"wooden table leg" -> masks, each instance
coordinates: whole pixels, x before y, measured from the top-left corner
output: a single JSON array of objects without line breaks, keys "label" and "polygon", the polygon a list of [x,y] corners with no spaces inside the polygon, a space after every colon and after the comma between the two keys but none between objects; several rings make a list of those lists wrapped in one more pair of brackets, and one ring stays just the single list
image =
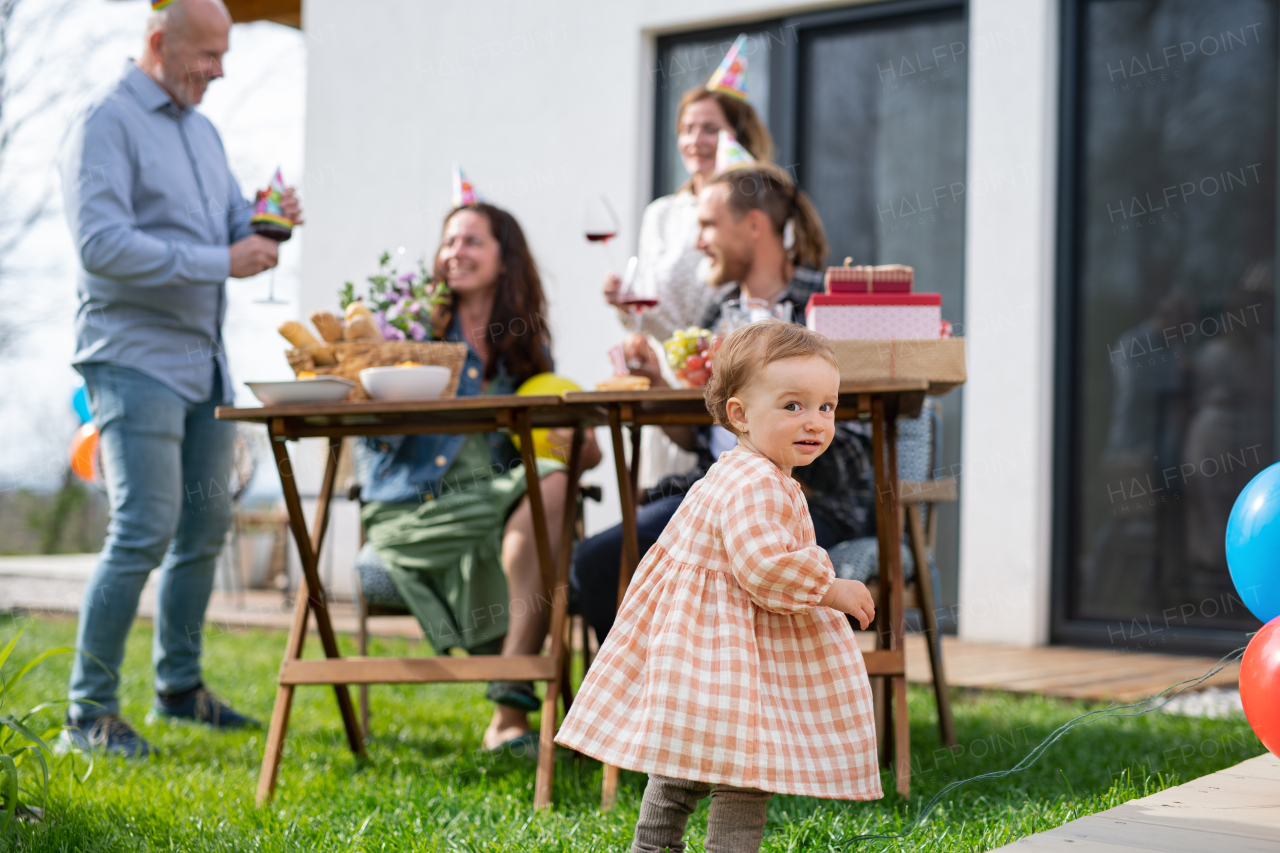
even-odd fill
[{"label": "wooden table leg", "polygon": [[[622,519],[622,543],[617,602],[620,606],[639,561],[638,536],[636,518],[635,488],[626,460],[622,434],[622,408],[616,404],[610,406],[608,415],[618,484]],[[638,464],[638,447],[636,460]]]},{"label": "wooden table leg", "polygon": [[[552,560],[549,534],[534,451],[530,413],[526,408],[515,411],[514,421],[520,440],[522,460],[525,468],[528,500],[532,517],[536,550],[543,587],[551,596],[553,604],[550,621],[552,626],[551,655],[555,665],[555,676],[547,682],[544,701],[534,802],[536,809],[550,808],[554,773],[554,736],[556,729],[556,704],[558,697],[561,658],[556,655],[563,655],[563,620],[567,606],[567,595],[556,589],[556,571]],[[575,444],[581,440],[575,433]]]},{"label": "wooden table leg", "polygon": [[[636,522],[635,491],[625,457],[621,423],[621,406],[612,403],[608,408],[608,415],[622,515],[622,545],[619,572],[617,602],[620,607],[639,560]],[[601,807],[603,811],[609,811],[615,803],[620,770],[615,766],[605,764],[603,768]],[[638,440],[636,446],[637,453],[633,460],[638,459]]]},{"label": "wooden table leg", "polygon": [[[304,515],[284,437],[274,426],[270,431],[271,445],[279,473],[290,524],[298,550],[304,578],[300,586],[286,659],[301,657],[306,635],[307,610],[314,612],[320,637],[327,657],[336,659],[339,655],[323,587],[318,576],[318,556],[327,528],[331,501],[343,439],[335,437],[329,439],[328,454],[312,531],[308,534]],[[265,803],[274,791],[292,698],[292,685],[279,687],[267,744],[257,798],[259,803]],[[358,720],[346,685],[336,684],[334,688],[351,751],[360,757],[366,756]]]},{"label": "wooden table leg", "polygon": [[632,488],[634,506],[638,507],[641,501],[640,472],[642,434],[643,426],[632,424],[629,428],[629,432],[631,448],[631,458],[629,464],[629,475]]},{"label": "wooden table leg", "polygon": [[[294,691],[294,684],[280,684],[278,688],[268,732],[256,795],[257,806],[264,806],[273,796],[278,776]],[[306,583],[304,579],[300,584],[295,604],[286,653],[286,660],[300,658],[305,644],[309,611]]]},{"label": "wooden table leg", "polygon": [[[574,539],[577,528],[578,490],[582,467],[582,453],[585,442],[585,433],[583,427],[575,427],[568,461],[569,467],[560,535],[560,543],[556,561],[555,592],[564,598],[563,614],[559,614],[553,609],[552,631],[553,637],[560,636],[562,645],[560,655],[562,659],[560,691],[564,704],[566,717],[574,700],[570,683],[572,649],[571,636],[571,620],[568,613],[569,568],[572,557]],[[547,712],[544,700],[543,731],[546,729]],[[556,708],[552,699],[550,716],[554,719]],[[554,639],[552,653],[557,654]],[[561,624],[557,630],[557,615]],[[554,729],[550,736],[554,738]]]},{"label": "wooden table leg", "polygon": [[[875,472],[880,599],[876,604],[879,624],[877,648],[904,649],[905,639],[904,596],[901,551],[903,534],[901,506],[898,484],[896,436],[896,407],[886,407],[883,397],[876,395],[872,400],[873,451]],[[910,751],[906,677],[902,674],[885,676],[882,692],[885,724],[883,731],[882,758],[890,762],[895,772],[897,790],[905,797],[910,791]]]}]

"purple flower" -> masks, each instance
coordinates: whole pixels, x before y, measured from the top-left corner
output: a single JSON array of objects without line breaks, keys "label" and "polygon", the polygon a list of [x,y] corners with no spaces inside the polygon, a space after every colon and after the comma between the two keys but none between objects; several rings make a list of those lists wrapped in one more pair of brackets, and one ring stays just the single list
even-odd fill
[{"label": "purple flower", "polygon": [[424,326],[420,323],[416,321],[410,321],[409,326],[409,336],[414,340],[421,341],[427,339],[427,332]]},{"label": "purple flower", "polygon": [[422,308],[421,303],[415,300],[408,307],[408,313],[413,315],[417,315],[421,313],[423,309]]},{"label": "purple flower", "polygon": [[385,318],[388,322],[396,320],[401,314],[403,306],[403,302],[392,302],[386,310],[385,313]]},{"label": "purple flower", "polygon": [[402,275],[397,278],[397,281],[408,284],[412,282],[414,278],[414,273],[407,273]]}]

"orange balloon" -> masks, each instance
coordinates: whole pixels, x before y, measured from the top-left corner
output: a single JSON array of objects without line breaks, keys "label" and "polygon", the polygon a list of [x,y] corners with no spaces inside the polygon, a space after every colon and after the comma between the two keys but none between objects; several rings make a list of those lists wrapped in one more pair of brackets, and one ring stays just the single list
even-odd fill
[{"label": "orange balloon", "polygon": [[1249,642],[1242,660],[1239,676],[1239,686],[1242,704],[1247,718],[1256,735],[1273,754],[1280,755],[1280,615],[1261,628]]},{"label": "orange balloon", "polygon": [[80,479],[91,484],[97,477],[98,433],[94,424],[90,422],[82,425],[73,436],[70,449],[70,463],[73,471]]}]

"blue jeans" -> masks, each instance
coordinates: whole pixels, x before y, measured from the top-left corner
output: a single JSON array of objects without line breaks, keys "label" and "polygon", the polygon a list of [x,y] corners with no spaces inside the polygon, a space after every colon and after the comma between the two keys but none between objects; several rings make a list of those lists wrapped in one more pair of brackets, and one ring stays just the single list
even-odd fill
[{"label": "blue jeans", "polygon": [[160,567],[153,647],[156,692],[178,693],[201,684],[202,625],[213,584],[217,559],[230,525],[232,508],[227,489],[234,454],[235,424],[214,420],[214,410],[223,396],[216,373],[210,401],[192,404],[159,381],[137,371],[106,363],[80,364],[98,437],[110,508],[106,540],[96,568],[85,591],[77,635],[77,650],[69,687],[70,715],[77,722],[119,712],[117,689],[127,636],[135,618],[141,592],[153,568]]}]

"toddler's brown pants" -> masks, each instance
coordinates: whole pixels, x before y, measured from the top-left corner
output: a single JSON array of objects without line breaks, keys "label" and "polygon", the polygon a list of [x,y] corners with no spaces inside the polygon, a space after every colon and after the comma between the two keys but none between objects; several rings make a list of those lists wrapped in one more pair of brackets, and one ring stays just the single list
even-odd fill
[{"label": "toddler's brown pants", "polygon": [[751,789],[683,780],[650,774],[642,802],[631,853],[684,853],[686,847],[683,839],[688,817],[696,808],[699,801],[710,794],[711,800],[705,850],[709,853],[757,853],[760,847],[766,818],[766,807],[772,793]]}]

